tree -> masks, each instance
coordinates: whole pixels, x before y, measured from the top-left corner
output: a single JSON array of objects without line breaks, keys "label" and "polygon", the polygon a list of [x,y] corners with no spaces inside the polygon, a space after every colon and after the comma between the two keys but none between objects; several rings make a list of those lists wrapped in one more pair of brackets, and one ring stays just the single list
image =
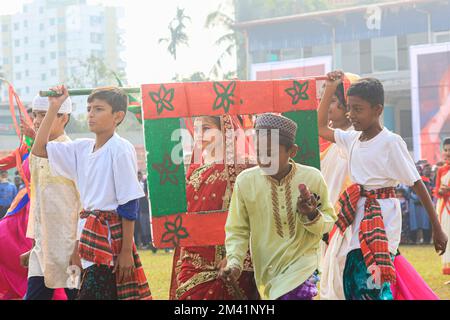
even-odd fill
[{"label": "tree", "polygon": [[[96,87],[117,85],[121,86],[121,83],[118,83],[118,79],[126,79],[126,75],[124,69],[113,70],[101,59],[91,54],[86,60],[76,59],[75,61],[77,66],[76,70],[77,74],[70,74],[67,84],[69,88],[96,88]],[[86,114],[84,113],[77,115],[73,114],[66,128],[68,133],[74,133],[87,132],[88,128]],[[136,120],[132,121],[128,121],[120,127],[123,131],[123,128],[128,129],[136,127]],[[84,102],[79,102],[86,98],[75,97],[71,99],[75,103],[86,103]]]},{"label": "tree", "polygon": [[[233,57],[237,50],[243,43],[243,36],[236,30],[235,25],[234,13],[230,12],[232,7],[231,1],[229,1],[224,4],[219,5],[218,9],[207,16],[205,24],[206,29],[207,28],[223,27],[226,31],[215,41],[215,45],[222,48],[222,51],[215,63],[210,71],[210,75],[218,78],[220,73],[222,73],[222,79],[229,77],[235,77],[236,75],[235,71],[224,73],[223,66],[223,61],[228,57]],[[241,68],[237,69],[241,71]]]},{"label": "tree", "polygon": [[170,32],[170,36],[167,38],[160,38],[158,42],[159,43],[167,42],[168,44],[167,50],[173,57],[175,61],[177,58],[177,50],[179,46],[184,45],[188,46],[189,38],[185,31],[186,27],[185,20],[190,22],[191,18],[184,13],[185,9],[177,7],[176,15],[171,21],[168,26]]},{"label": "tree", "polygon": [[194,82],[209,81],[210,79],[202,72],[196,72],[187,77],[184,77],[179,74],[176,74],[172,79],[172,81],[179,82]]},{"label": "tree", "polygon": [[123,79],[127,78],[123,69],[113,70],[107,66],[104,60],[93,55],[92,55],[85,60],[77,59],[78,65],[77,70],[77,74],[71,74],[67,83],[69,87],[77,88],[90,87],[95,87],[111,85],[116,85],[117,83],[116,77]]}]

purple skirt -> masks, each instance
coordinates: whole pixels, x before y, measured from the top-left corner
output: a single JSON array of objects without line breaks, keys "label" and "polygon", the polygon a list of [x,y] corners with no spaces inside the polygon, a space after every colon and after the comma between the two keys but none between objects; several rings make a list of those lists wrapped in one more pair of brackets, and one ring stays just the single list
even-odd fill
[{"label": "purple skirt", "polygon": [[317,283],[319,280],[318,274],[316,271],[312,276],[299,286],[293,290],[284,295],[277,299],[278,300],[312,300],[318,294]]}]

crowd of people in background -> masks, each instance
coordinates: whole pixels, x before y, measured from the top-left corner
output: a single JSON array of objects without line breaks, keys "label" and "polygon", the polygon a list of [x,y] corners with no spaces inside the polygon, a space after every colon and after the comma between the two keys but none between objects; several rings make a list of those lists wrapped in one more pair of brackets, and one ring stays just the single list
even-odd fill
[{"label": "crowd of people in background", "polygon": [[[147,179],[140,170],[138,173],[138,179],[145,193],[145,197],[139,198],[139,207],[138,216],[135,222],[134,239],[136,246],[141,250],[150,250],[155,254],[158,250],[152,245],[152,240],[150,222],[150,211],[148,199],[148,192]],[[165,249],[165,252],[172,252],[173,250],[169,249]]]},{"label": "crowd of people in background", "polygon": [[5,215],[12,202],[16,196],[18,191],[23,187],[23,183],[20,177],[16,176],[13,184],[9,179],[8,172],[4,170],[0,170],[0,219]]},{"label": "crowd of people in background", "polygon": [[[411,188],[403,185],[399,185],[396,190],[397,198],[400,200],[402,212],[402,231],[401,244],[428,244],[432,243],[432,228],[427,214],[425,209],[421,203],[419,198]],[[416,167],[422,178],[435,205],[437,201],[436,180],[438,170],[445,164],[443,160],[432,166],[427,160],[420,160],[416,163]]]}]

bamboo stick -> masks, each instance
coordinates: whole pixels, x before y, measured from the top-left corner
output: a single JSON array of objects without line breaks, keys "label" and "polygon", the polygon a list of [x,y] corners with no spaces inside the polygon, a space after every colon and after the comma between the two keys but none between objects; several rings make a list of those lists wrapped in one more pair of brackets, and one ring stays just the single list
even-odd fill
[{"label": "bamboo stick", "polygon": [[[81,88],[77,89],[69,89],[69,95],[72,96],[79,96],[88,95],[95,89],[93,88]],[[127,93],[140,93],[142,88],[138,87],[128,87],[126,88],[120,88],[123,90]],[[42,97],[53,97],[57,96],[54,91],[48,90],[46,91],[40,91],[39,94]],[[297,79],[308,80],[312,79],[319,80],[326,80],[328,76],[315,76],[313,77],[306,77],[294,78]]]},{"label": "bamboo stick", "polygon": [[[78,89],[69,89],[68,91],[70,96],[85,96],[90,94],[95,89],[93,88],[82,88]],[[142,88],[138,87],[128,87],[126,88],[120,88],[123,90],[127,93],[140,93]],[[50,90],[46,90],[48,91],[40,91],[39,94],[42,97],[55,97],[57,96],[54,91]]]}]

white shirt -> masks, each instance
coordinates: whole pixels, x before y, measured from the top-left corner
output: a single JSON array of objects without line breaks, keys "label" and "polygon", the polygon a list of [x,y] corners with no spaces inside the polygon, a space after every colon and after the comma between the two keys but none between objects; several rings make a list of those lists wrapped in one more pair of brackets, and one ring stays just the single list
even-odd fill
[{"label": "white shirt", "polygon": [[87,210],[116,210],[119,205],[123,205],[132,200],[145,196],[137,176],[137,161],[136,152],[132,144],[115,133],[100,149],[94,152],[95,139],[78,139],[72,142],[59,143],[50,141],[47,145],[48,158],[53,173],[74,180],[77,184],[83,208]]},{"label": "white shirt", "polygon": [[[74,141],[65,143],[49,142],[47,146],[48,157],[51,169],[54,174],[63,176],[76,182],[80,195],[81,202],[84,210],[101,210],[105,211],[116,210],[118,206],[145,196],[145,195],[137,176],[137,159],[136,152],[132,144],[115,133],[101,148],[94,152],[95,139],[78,139]],[[79,229],[84,226],[85,219],[80,219]],[[88,264],[83,263],[83,268]]]},{"label": "white shirt", "polygon": [[[335,136],[336,144],[343,150],[348,161],[349,171],[352,182],[362,185],[367,190],[371,190],[389,187],[395,187],[400,183],[411,186],[421,178],[409,153],[406,144],[400,136],[384,128],[377,136],[368,141],[361,142],[359,138],[362,132],[360,131],[346,131],[335,129]],[[395,254],[398,248],[400,242],[401,230],[401,208],[398,199],[394,198],[388,199],[378,199],[382,213],[389,244],[389,250]],[[363,197],[358,201],[356,219],[350,227],[352,236],[347,248],[346,252],[360,248],[359,235],[359,229],[360,223],[364,215],[364,205],[366,198]]]}]

